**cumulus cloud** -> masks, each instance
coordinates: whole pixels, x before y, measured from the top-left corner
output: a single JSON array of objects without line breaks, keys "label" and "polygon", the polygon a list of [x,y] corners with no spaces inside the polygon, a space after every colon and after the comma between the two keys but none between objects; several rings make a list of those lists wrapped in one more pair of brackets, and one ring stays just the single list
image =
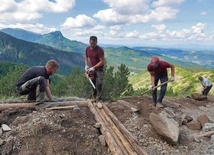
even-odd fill
[{"label": "cumulus cloud", "polygon": [[184,1],[185,0],[173,0],[175,1],[167,0],[161,0],[153,2],[153,4],[151,0],[133,0],[130,4],[130,0],[102,0],[109,5],[108,9],[98,11],[97,13],[92,16],[99,19],[103,22],[113,24],[127,24],[142,23],[146,23],[150,21],[162,21],[170,19],[175,18],[177,13],[179,12],[179,10],[173,7],[176,7]]},{"label": "cumulus cloud", "polygon": [[55,28],[50,28],[46,27],[42,24],[37,23],[35,24],[24,24],[20,23],[14,24],[5,25],[0,23],[0,29],[7,28],[18,28],[26,30],[37,33],[42,34],[48,33],[53,31],[57,31],[56,30]]},{"label": "cumulus cloud", "polygon": [[65,12],[72,8],[75,4],[75,0],[57,0],[53,1],[49,0],[22,0],[18,1],[14,0],[3,0],[3,2],[1,2],[0,13],[1,14],[0,18],[0,22],[6,22],[15,21],[22,22],[26,22],[41,18],[43,12],[49,12],[58,13]]},{"label": "cumulus cloud", "polygon": [[87,16],[83,14],[81,15],[76,16],[76,18],[72,18],[72,17],[67,18],[65,22],[61,25],[64,28],[62,29],[77,28],[86,27],[90,28],[95,26],[96,24],[95,20],[90,17]]}]

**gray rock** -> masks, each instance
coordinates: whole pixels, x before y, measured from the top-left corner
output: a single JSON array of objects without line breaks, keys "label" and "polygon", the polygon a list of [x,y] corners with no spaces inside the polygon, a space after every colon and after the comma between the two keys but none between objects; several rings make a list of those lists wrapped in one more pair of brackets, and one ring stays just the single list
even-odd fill
[{"label": "gray rock", "polygon": [[170,144],[177,144],[178,139],[179,135],[179,129],[178,125],[179,126],[177,122],[173,119],[167,118],[167,116],[161,113],[157,115],[158,114],[151,113],[149,118],[150,118],[151,123],[156,131],[158,132],[158,134]]},{"label": "gray rock", "polygon": [[204,132],[209,131],[213,131],[214,129],[214,123],[205,123],[202,129]]},{"label": "gray rock", "polygon": [[0,146],[2,146],[3,145],[5,141],[4,140],[0,138]]},{"label": "gray rock", "polygon": [[11,131],[11,129],[8,125],[4,124],[2,124],[2,129],[4,132]]},{"label": "gray rock", "polygon": [[101,135],[98,137],[100,142],[102,146],[105,146],[106,144],[105,137],[102,135]]}]

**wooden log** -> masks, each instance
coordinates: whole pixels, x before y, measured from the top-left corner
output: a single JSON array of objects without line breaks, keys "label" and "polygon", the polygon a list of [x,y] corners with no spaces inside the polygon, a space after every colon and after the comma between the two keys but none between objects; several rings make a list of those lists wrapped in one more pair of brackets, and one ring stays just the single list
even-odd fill
[{"label": "wooden log", "polygon": [[67,109],[71,109],[77,106],[61,106],[57,107],[45,108],[48,110],[56,110]]},{"label": "wooden log", "polygon": [[91,102],[92,101],[88,101],[88,105],[89,109],[94,115],[94,117],[98,124],[99,122],[101,125],[100,130],[101,132],[105,137],[106,142],[113,155],[123,155],[123,154],[120,148],[117,144],[112,136],[109,131],[108,131],[106,126],[99,115],[97,111]]},{"label": "wooden log", "polygon": [[98,113],[108,129],[108,130],[111,134],[118,145],[121,149],[122,153],[125,155],[129,155],[127,151],[123,145],[120,140],[117,136],[115,132],[114,132],[112,127],[109,122],[108,122],[104,116],[105,114],[105,112],[103,113],[102,114],[103,110],[101,113],[101,111],[97,106],[96,109]]},{"label": "wooden log", "polygon": [[112,130],[112,132],[114,132],[119,140],[123,146],[127,151],[130,155],[137,155],[137,154],[134,150],[131,145],[121,132],[116,126],[106,113],[103,109],[100,109],[100,111],[102,115],[110,125],[110,126]]},{"label": "wooden log", "polygon": [[214,135],[214,131],[207,131],[207,132],[197,135],[197,138],[199,138],[212,135],[213,133]]},{"label": "wooden log", "polygon": [[29,108],[34,108],[37,106],[33,103],[18,103],[16,104],[0,104],[0,111],[1,111],[11,108],[19,109],[22,108],[26,108],[31,107]]},{"label": "wooden log", "polygon": [[64,102],[45,102],[45,103],[40,105],[40,107],[45,107],[60,106],[69,106],[76,105],[84,107],[87,107],[88,105],[88,101],[66,101]]},{"label": "wooden log", "polygon": [[103,108],[105,111],[115,124],[120,130],[122,132],[129,142],[139,155],[148,155],[148,153],[142,148],[131,134],[125,127],[117,118],[109,109],[105,104],[103,104]]}]

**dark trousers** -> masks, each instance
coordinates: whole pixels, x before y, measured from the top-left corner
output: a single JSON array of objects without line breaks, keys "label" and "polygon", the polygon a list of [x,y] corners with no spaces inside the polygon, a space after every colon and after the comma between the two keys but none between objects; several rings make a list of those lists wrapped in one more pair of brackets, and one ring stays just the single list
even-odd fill
[{"label": "dark trousers", "polygon": [[[153,101],[156,105],[157,102],[162,102],[163,99],[165,95],[167,88],[167,84],[166,84],[162,86],[161,87],[160,93],[158,99],[157,98],[157,87],[152,93]],[[159,79],[161,82],[162,83],[168,80],[168,76],[155,76],[155,86],[157,86]]]},{"label": "dark trousers", "polygon": [[40,93],[44,93],[45,91],[46,82],[45,84],[45,78],[41,76],[34,78],[28,81],[23,84],[18,88],[17,87],[19,95],[28,95],[28,100],[36,100],[37,96],[41,95],[40,94]]},{"label": "dark trousers", "polygon": [[96,70],[95,72],[95,76],[93,80],[92,80],[96,88],[95,90],[92,86],[93,90],[93,97],[97,99],[97,100],[101,100],[102,90],[102,86],[104,74],[104,71],[102,70]]},{"label": "dark trousers", "polygon": [[212,86],[213,85],[209,86],[205,89],[202,91],[202,94],[207,96],[209,92],[212,87]]}]

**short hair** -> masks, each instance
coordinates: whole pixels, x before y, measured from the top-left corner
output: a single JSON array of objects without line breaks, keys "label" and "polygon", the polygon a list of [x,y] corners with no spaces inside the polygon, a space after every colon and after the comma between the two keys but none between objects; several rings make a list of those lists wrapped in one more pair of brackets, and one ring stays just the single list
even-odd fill
[{"label": "short hair", "polygon": [[95,42],[97,42],[97,37],[95,36],[90,36],[90,40],[88,41],[92,41],[91,40]]},{"label": "short hair", "polygon": [[203,77],[201,76],[198,77],[199,80],[203,80]]},{"label": "short hair", "polygon": [[46,67],[55,68],[59,68],[59,64],[54,60],[49,60],[46,65]]}]

